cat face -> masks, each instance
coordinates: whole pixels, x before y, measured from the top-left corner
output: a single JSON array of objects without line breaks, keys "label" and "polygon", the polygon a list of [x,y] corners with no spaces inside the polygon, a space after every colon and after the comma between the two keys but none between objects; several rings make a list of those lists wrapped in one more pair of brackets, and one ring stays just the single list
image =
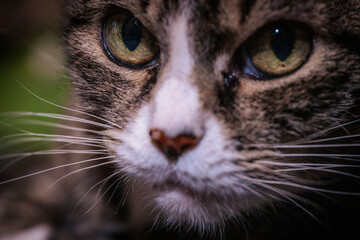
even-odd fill
[{"label": "cat face", "polygon": [[[353,135],[359,128],[355,122],[344,129],[338,125],[349,123],[359,112],[359,34],[358,5],[352,1],[316,1],[294,2],[276,0],[268,1],[215,1],[210,4],[203,1],[110,1],[100,0],[68,2],[68,24],[65,37],[69,60],[68,64],[82,108],[113,123],[111,128],[104,130],[107,148],[114,157],[119,176],[125,176],[135,188],[147,189],[145,194],[154,208],[170,222],[188,223],[197,226],[218,223],[232,216],[251,211],[269,202],[295,199],[300,190],[322,191],[313,184],[335,177],[321,170],[341,161],[341,154],[355,152],[355,148],[337,149],[323,145],[318,148],[310,140],[320,136],[328,144],[334,143],[324,138],[346,136],[346,129]],[[339,154],[337,159],[329,158],[330,154]]]}]

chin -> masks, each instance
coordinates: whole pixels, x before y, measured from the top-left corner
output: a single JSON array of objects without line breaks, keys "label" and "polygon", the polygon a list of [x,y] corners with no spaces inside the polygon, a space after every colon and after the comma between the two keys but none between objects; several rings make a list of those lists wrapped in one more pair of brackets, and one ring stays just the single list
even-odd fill
[{"label": "chin", "polygon": [[227,197],[225,198],[217,196],[211,197],[198,195],[195,193],[182,189],[177,188],[164,191],[157,191],[153,194],[155,207],[158,217],[157,219],[169,227],[176,228],[180,226],[185,226],[194,230],[205,233],[206,232],[217,232],[222,230],[228,220],[241,218],[242,213],[247,212],[249,205],[245,206],[243,205],[241,200],[235,197]]}]

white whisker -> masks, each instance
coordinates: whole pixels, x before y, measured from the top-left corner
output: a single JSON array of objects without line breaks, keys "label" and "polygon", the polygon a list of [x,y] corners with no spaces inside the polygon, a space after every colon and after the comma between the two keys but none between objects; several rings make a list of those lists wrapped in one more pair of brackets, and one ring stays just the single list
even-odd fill
[{"label": "white whisker", "polygon": [[360,166],[358,165],[337,164],[331,163],[327,164],[329,163],[289,163],[279,162],[264,160],[259,160],[261,161],[257,161],[257,163],[270,165],[275,166],[284,166],[291,167],[295,166],[296,167],[301,166],[305,166],[305,167],[309,166],[322,167],[347,167],[360,168]]},{"label": "white whisker", "polygon": [[0,185],[16,181],[34,176],[44,173],[63,168],[76,165],[79,164],[85,163],[102,160],[112,158],[111,156],[107,156],[105,157],[96,158],[80,161],[76,162],[62,165],[54,167],[39,171],[29,174],[14,178],[0,182]]},{"label": "white whisker", "polygon": [[16,137],[23,137],[30,136],[45,137],[43,138],[50,137],[55,137],[73,139],[83,140],[96,141],[100,142],[104,139],[96,137],[95,138],[85,137],[80,137],[64,135],[52,134],[46,134],[38,133],[26,132],[28,133],[23,133],[8,135],[0,139],[2,141],[9,138]]},{"label": "white whisker", "polygon": [[127,175],[123,175],[122,180],[124,184],[125,188],[124,189],[123,194],[119,202],[117,208],[116,206],[115,214],[117,214],[120,208],[124,206],[128,195],[129,195],[130,190],[129,183],[128,185],[129,181],[129,179],[125,176]]},{"label": "white whisker", "polygon": [[316,220],[320,222],[318,218],[316,217],[308,210],[300,204],[293,199],[296,199],[310,205],[317,205],[312,202],[308,201],[308,200],[303,198],[299,196],[284,190],[280,189],[268,184],[262,182],[257,179],[250,178],[241,176],[241,178],[245,179],[250,182],[256,185],[258,185],[264,188],[272,191],[278,194],[298,207],[304,211]]},{"label": "white whisker", "polygon": [[[0,139],[0,142],[3,142],[0,148],[1,149],[20,143],[36,141],[62,142],[70,142],[78,144],[82,144],[84,145],[89,144],[89,146],[102,147],[101,143],[102,145],[105,141],[111,143],[115,142],[109,139],[105,139],[96,137],[78,137],[65,135],[49,134],[45,134],[26,132],[28,133],[22,133],[9,135],[4,137]],[[8,139],[13,139],[11,138],[15,138],[14,140],[10,140]],[[8,140],[5,142],[3,141]]]},{"label": "white whisker", "polygon": [[334,159],[342,160],[342,161],[344,160],[348,161],[359,162],[360,160],[360,159],[349,158],[339,157],[331,157],[329,158]]},{"label": "white whisker", "polygon": [[104,146],[99,143],[91,143],[94,141],[84,140],[76,140],[64,138],[52,138],[34,137],[26,137],[18,139],[17,139],[4,143],[0,148],[1,149],[5,149],[3,148],[15,146],[22,143],[33,142],[51,142],[66,143],[70,143],[78,145],[95,147],[100,148],[104,148]]},{"label": "white whisker", "polygon": [[109,204],[117,191],[122,181],[121,180],[120,178],[117,182],[118,182],[117,186],[116,186],[111,195],[107,203],[107,206]]},{"label": "white whisker", "polygon": [[1,113],[0,116],[2,118],[7,117],[3,120],[10,120],[14,118],[21,117],[31,116],[48,118],[76,122],[83,123],[100,127],[106,129],[110,128],[110,126],[105,124],[100,123],[86,119],[81,118],[68,115],[59,114],[51,113],[47,113],[27,112],[4,112],[6,113]]},{"label": "white whisker", "polygon": [[[7,169],[18,162],[25,158],[27,156],[20,156],[10,161],[0,168],[0,173],[4,172]],[[21,152],[28,151],[34,148],[37,148],[44,144],[44,142],[39,142],[35,144],[30,145],[32,146],[27,146],[20,149],[18,147],[17,152]],[[69,144],[64,144],[67,145]],[[59,147],[58,149],[60,149]],[[36,152],[38,152],[37,150]]]},{"label": "white whisker", "polygon": [[96,187],[100,184],[110,179],[116,175],[117,174],[113,174],[109,176],[108,176],[102,180],[93,185],[83,196],[78,202],[75,207],[74,207],[71,215],[73,215],[75,211],[77,208],[89,193]]},{"label": "white whisker", "polygon": [[319,192],[335,194],[343,195],[360,196],[360,193],[354,192],[348,192],[331,190],[318,188],[304,185],[302,185],[295,183],[283,181],[262,180],[257,179],[255,180],[258,182],[275,185],[280,185],[293,187],[311,191],[315,192]]},{"label": "white whisker", "polygon": [[348,135],[348,131],[344,128],[347,126],[354,124],[360,123],[360,119],[357,119],[346,123],[337,125],[318,132],[298,141],[292,142],[295,143],[302,143],[311,141],[313,139],[317,138],[326,134],[327,133],[338,129],[341,128],[345,129],[345,131]]},{"label": "white whisker", "polygon": [[[285,172],[302,171],[315,171],[326,172],[341,175],[353,178],[360,179],[360,176],[359,176],[352,174],[344,172],[331,169],[329,168],[336,168],[334,167],[322,167],[318,168],[310,167],[305,167],[303,168],[285,169],[279,169],[274,171],[279,172]],[[356,167],[360,167],[360,166],[356,166]]]},{"label": "white whisker", "polygon": [[255,144],[253,145],[249,145],[252,146],[265,148],[284,149],[298,149],[317,148],[342,148],[347,147],[345,148],[354,147],[360,147],[360,144],[326,144],[308,145],[281,145],[263,144]]},{"label": "white whisker", "polygon": [[87,211],[82,214],[82,216],[87,214],[88,213],[93,209],[95,208],[95,207],[106,194],[118,181],[121,181],[119,180],[115,181],[105,190],[105,191],[96,201]]},{"label": "white whisker", "polygon": [[66,110],[92,117],[93,118],[100,120],[120,129],[122,129],[122,127],[117,124],[112,122],[108,120],[92,114],[82,111],[59,105],[51,102],[42,98],[31,91],[20,82],[14,77],[15,78],[14,80],[18,82],[24,89],[32,95],[41,100],[53,106]]},{"label": "white whisker", "polygon": [[[288,196],[287,195],[282,193],[284,191],[278,190],[276,189],[278,188],[273,188],[269,186],[266,187],[271,190],[276,192],[281,195],[296,206],[303,210],[304,211],[311,216],[311,217],[319,222],[321,222],[318,218],[307,209],[297,202],[292,198]],[[288,194],[289,196],[289,192],[285,192]]]},{"label": "white whisker", "polygon": [[[58,179],[49,186],[49,188],[53,187],[56,184],[67,177],[79,172],[86,170],[91,169],[102,166],[114,163],[114,161],[108,161],[110,162],[99,163],[101,164],[94,165],[87,167],[82,168],[69,173],[65,175]],[[111,156],[106,157],[109,158],[111,158]]]},{"label": "white whisker", "polygon": [[[0,173],[7,169],[13,165],[29,156],[27,153],[26,155],[17,157],[17,158],[12,160],[0,169]],[[64,144],[55,149],[52,150],[54,151],[59,150],[59,151],[68,146],[73,145],[73,143],[68,143]],[[37,153],[45,151],[46,150],[42,150],[38,151],[32,152],[31,153],[33,156],[36,152]],[[95,155],[93,154],[96,154],[92,152],[91,154]],[[104,152],[100,153],[102,154],[106,153]],[[49,151],[48,149],[47,151]],[[92,149],[91,151],[93,151]]]},{"label": "white whisker", "polygon": [[26,157],[44,155],[49,155],[68,154],[106,154],[109,152],[105,150],[44,150],[42,151],[33,152],[23,153],[18,153],[8,154],[0,156],[0,160],[13,158],[22,157]]},{"label": "white whisker", "polygon": [[26,120],[22,119],[13,122],[14,126],[16,124],[24,124],[33,125],[48,126],[57,128],[61,129],[65,129],[77,131],[92,133],[100,135],[104,134],[103,133],[102,131],[98,131],[85,128],[76,127],[72,127],[68,125],[61,124],[50,122],[38,120]]},{"label": "white whisker", "polygon": [[276,154],[276,156],[281,157],[322,157],[326,158],[341,157],[360,157],[360,155],[358,154],[326,154],[308,153],[292,154],[294,153],[290,154]]},{"label": "white whisker", "polygon": [[344,136],[334,137],[321,139],[313,140],[312,140],[307,143],[316,143],[330,141],[341,140],[355,138],[360,137],[360,134],[355,134],[353,135]]}]

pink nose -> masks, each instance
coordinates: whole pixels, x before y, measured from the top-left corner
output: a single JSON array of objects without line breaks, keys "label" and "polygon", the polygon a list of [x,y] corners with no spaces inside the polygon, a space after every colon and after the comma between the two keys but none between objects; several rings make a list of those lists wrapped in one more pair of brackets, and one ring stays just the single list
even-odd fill
[{"label": "pink nose", "polygon": [[182,134],[177,136],[173,138],[166,136],[164,132],[162,130],[158,129],[151,129],[149,133],[153,144],[166,156],[168,160],[173,161],[177,160],[178,157],[185,152],[190,150],[196,147],[200,141],[200,138],[197,137],[191,134]]}]

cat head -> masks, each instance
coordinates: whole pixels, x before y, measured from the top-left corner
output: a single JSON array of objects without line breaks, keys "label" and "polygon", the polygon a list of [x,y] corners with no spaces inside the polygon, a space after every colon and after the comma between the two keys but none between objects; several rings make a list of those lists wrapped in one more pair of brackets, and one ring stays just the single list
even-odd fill
[{"label": "cat head", "polygon": [[229,1],[135,1],[76,0],[68,3],[68,19],[65,37],[69,68],[82,109],[105,120],[109,126],[104,132],[105,144],[115,161],[119,177],[125,177],[134,188],[146,189],[147,200],[170,223],[187,223],[198,227],[220,223],[230,217],[253,211],[269,202],[296,199],[298,192],[304,190],[321,191],[312,185],[330,177],[322,169],[341,162],[342,154],[353,153],[357,149],[325,147],[324,143],[333,144],[330,137],[343,137],[358,132],[360,80],[359,65],[359,5],[352,1],[313,1],[291,2],[283,0]]}]

